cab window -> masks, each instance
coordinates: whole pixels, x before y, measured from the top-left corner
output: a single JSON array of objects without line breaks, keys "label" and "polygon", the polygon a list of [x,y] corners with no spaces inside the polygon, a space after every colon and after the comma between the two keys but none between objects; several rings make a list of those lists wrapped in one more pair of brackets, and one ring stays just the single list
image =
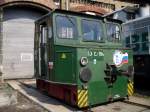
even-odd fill
[{"label": "cab window", "polygon": [[77,31],[77,23],[75,18],[74,17],[64,16],[56,16],[56,33],[59,39],[60,38],[73,39],[77,37],[78,32]]},{"label": "cab window", "polygon": [[110,42],[120,42],[121,38],[120,33],[120,28],[118,24],[112,23],[108,23],[106,24],[107,32],[107,40]]},{"label": "cab window", "polygon": [[99,21],[85,20],[86,19],[82,20],[81,24],[82,28],[82,36],[84,41],[102,41],[103,40],[102,36],[103,37],[102,29],[102,25]]}]

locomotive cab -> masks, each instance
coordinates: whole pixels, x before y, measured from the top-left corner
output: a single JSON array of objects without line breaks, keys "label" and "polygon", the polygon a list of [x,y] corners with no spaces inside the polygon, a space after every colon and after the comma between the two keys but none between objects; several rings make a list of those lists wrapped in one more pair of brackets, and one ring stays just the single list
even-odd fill
[{"label": "locomotive cab", "polygon": [[34,50],[35,64],[35,74],[37,81],[37,88],[43,91],[46,91],[49,95],[57,98],[64,101],[69,104],[82,108],[114,100],[117,100],[126,97],[127,93],[127,88],[129,76],[131,76],[133,71],[132,64],[132,53],[130,49],[124,49],[122,46],[121,33],[121,29],[120,22],[116,20],[108,19],[102,17],[89,15],[75,12],[60,10],[56,10],[36,21],[36,28]]}]

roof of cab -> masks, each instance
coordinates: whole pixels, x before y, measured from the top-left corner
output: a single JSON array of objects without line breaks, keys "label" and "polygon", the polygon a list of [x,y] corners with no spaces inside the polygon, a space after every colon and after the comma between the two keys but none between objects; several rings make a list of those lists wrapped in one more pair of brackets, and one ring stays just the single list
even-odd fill
[{"label": "roof of cab", "polygon": [[130,20],[125,23],[122,24],[125,25],[132,23],[130,24],[134,24],[134,22],[140,23],[140,21],[149,21],[150,20],[150,16],[143,16],[145,17],[141,17],[131,20]]},{"label": "roof of cab", "polygon": [[123,23],[119,20],[109,18],[96,15],[90,15],[85,13],[72,11],[68,10],[56,9],[43,16],[36,20],[36,22],[37,22],[45,18],[46,17],[47,17],[53,14],[54,13],[68,14],[73,15],[82,16],[90,18],[91,17],[92,18],[104,20],[104,18],[109,21],[115,21],[113,22]]}]

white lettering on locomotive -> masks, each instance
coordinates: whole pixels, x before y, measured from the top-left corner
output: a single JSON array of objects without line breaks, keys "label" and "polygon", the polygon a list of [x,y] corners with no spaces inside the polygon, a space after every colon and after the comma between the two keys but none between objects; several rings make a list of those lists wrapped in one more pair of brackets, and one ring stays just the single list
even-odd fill
[{"label": "white lettering on locomotive", "polygon": [[104,53],[100,51],[88,51],[88,56],[104,56]]}]

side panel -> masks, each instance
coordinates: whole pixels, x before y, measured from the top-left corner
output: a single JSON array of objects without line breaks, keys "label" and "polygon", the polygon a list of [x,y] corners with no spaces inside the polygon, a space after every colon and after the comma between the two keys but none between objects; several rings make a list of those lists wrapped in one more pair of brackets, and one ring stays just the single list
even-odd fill
[{"label": "side panel", "polygon": [[[86,86],[87,84],[88,98],[88,102],[89,104],[87,105],[99,104],[107,101],[107,97],[109,96],[109,90],[106,83],[105,84],[104,77],[105,75],[103,69],[104,71],[105,66],[104,59],[103,50],[99,49],[89,48],[90,49],[85,48],[79,49],[77,53],[78,53],[78,62],[77,60],[78,66],[78,79],[79,87],[77,88],[82,89],[83,89],[84,84]],[[80,62],[81,57],[88,57],[88,65],[86,67],[90,69],[92,74],[91,80],[86,84],[85,84],[81,81],[79,77],[81,69],[85,68],[81,66],[79,62]],[[82,107],[82,102],[81,105]],[[80,99],[79,100],[80,102]],[[84,103],[84,100],[83,101]]]},{"label": "side panel", "polygon": [[[117,98],[122,97],[126,97],[128,94],[128,87],[127,87],[129,80],[128,82],[129,77],[125,75],[121,74],[122,75],[118,75],[117,78],[117,79],[113,86],[112,92],[112,96],[117,99]],[[128,55],[128,62],[125,63],[118,67],[116,68],[119,70],[127,71],[129,66],[133,66],[133,54],[132,50],[126,50],[120,49],[120,50],[123,54],[127,53]],[[133,76],[130,76],[131,81],[133,81]]]},{"label": "side panel", "polygon": [[55,72],[54,81],[64,83],[75,83],[76,79],[75,74],[76,76],[75,69],[75,49],[70,47],[56,46],[55,47]]}]

